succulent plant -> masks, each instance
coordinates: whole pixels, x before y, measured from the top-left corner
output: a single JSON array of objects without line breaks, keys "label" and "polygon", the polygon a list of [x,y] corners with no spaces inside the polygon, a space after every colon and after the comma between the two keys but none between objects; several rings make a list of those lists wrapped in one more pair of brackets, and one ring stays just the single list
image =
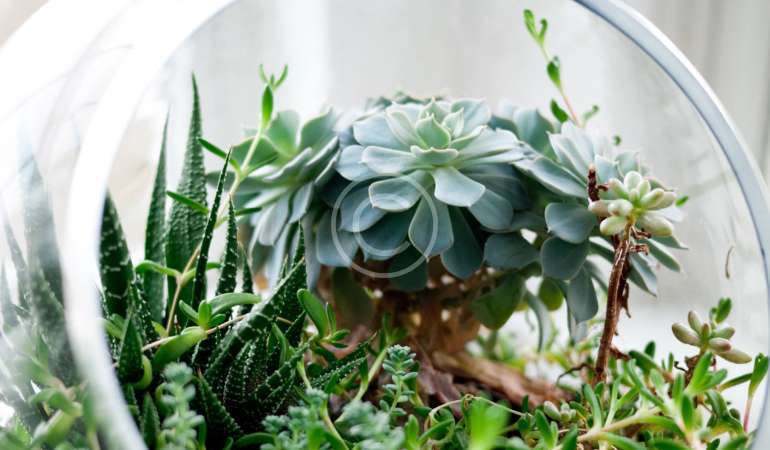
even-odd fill
[{"label": "succulent plant", "polygon": [[[251,246],[253,269],[258,270],[264,268],[268,279],[273,283],[277,280],[282,263],[296,248],[299,237],[299,226],[304,218],[311,217],[319,189],[334,175],[334,166],[337,156],[337,139],[334,127],[338,118],[331,109],[301,125],[298,114],[293,111],[279,111],[270,122],[257,147],[259,158],[272,158],[272,162],[256,169],[240,184],[237,197],[237,204],[246,209],[259,208],[258,212],[250,217],[250,222],[253,227]],[[250,137],[233,149],[234,158],[246,153],[254,138]]]},{"label": "succulent plant", "polygon": [[600,193],[601,199],[589,203],[589,210],[601,218],[600,231],[606,235],[613,235],[624,231],[627,226],[635,226],[653,236],[666,237],[673,235],[674,228],[671,222],[661,215],[655,212],[673,205],[676,199],[676,194],[661,187],[652,187],[651,182],[636,171],[630,171],[625,176],[622,181],[617,178],[611,178],[607,183],[607,190]]},{"label": "succulent plant", "polygon": [[692,310],[688,313],[688,325],[679,322],[672,324],[672,331],[675,337],[681,342],[699,348],[701,354],[709,351],[730,362],[738,364],[745,364],[752,361],[752,357],[745,352],[735,347],[730,340],[735,333],[735,329],[723,322],[729,314],[731,307],[731,299],[723,298],[712,312],[708,321],[704,321],[696,311]]},{"label": "succulent plant", "polygon": [[514,209],[528,202],[518,174],[509,164],[521,156],[521,149],[515,135],[509,131],[489,129],[490,109],[482,100],[460,99],[455,101],[433,100],[425,104],[414,103],[394,104],[377,110],[352,124],[352,141],[342,149],[337,167],[346,188],[335,197],[335,207],[321,222],[330,225],[338,206],[340,231],[336,235],[343,244],[336,249],[320,241],[333,231],[319,231],[319,242],[325,251],[322,262],[328,265],[348,266],[360,246],[368,259],[386,260],[413,246],[424,258],[439,255],[448,271],[461,278],[467,277],[482,265],[482,252],[476,233],[481,228],[492,231],[507,229],[511,224]]}]

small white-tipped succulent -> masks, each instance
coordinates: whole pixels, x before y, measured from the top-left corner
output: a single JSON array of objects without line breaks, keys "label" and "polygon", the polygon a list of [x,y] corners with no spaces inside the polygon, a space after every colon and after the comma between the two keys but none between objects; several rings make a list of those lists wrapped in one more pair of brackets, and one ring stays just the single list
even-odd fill
[{"label": "small white-tipped succulent", "polygon": [[672,325],[672,330],[677,340],[688,345],[698,347],[702,353],[708,350],[730,362],[738,364],[744,364],[752,361],[751,356],[734,346],[730,340],[735,332],[735,328],[723,323],[730,311],[731,303],[730,299],[722,299],[717,307],[712,310],[709,321],[704,322],[696,311],[689,311],[687,325],[677,322]]},{"label": "small white-tipped succulent", "polygon": [[607,190],[601,194],[602,199],[591,202],[588,209],[599,216],[604,218],[600,225],[600,231],[606,235],[614,235],[624,231],[627,226],[634,226],[649,233],[653,236],[664,237],[671,236],[674,231],[673,224],[662,215],[658,211],[673,205],[676,199],[675,193],[660,186],[653,186],[652,182],[637,171],[629,171],[622,180],[615,178],[610,179],[607,184]]}]

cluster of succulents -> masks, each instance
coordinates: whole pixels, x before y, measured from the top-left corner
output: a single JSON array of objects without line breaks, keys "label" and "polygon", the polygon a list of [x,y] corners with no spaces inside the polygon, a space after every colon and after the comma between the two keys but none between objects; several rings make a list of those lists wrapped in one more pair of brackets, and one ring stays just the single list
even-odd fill
[{"label": "cluster of succulents", "polygon": [[612,178],[607,182],[606,191],[602,192],[600,200],[592,201],[589,205],[589,210],[602,218],[600,229],[604,235],[614,235],[622,232],[628,227],[637,227],[652,236],[665,237],[671,236],[674,231],[674,227],[670,221],[655,211],[661,210],[673,205],[676,200],[675,192],[665,190],[664,188],[652,185],[651,180],[644,178],[639,172],[629,171],[622,181],[617,178]]},{"label": "cluster of succulents", "polygon": [[[676,194],[654,178],[637,154],[585,129],[596,108],[578,117],[562,89],[558,59],[549,57],[544,41],[547,23],[525,12],[526,27],[548,59],[548,72],[568,112],[552,101],[553,121],[536,110],[503,105],[495,116],[484,99],[417,98],[402,94],[370,100],[362,113],[346,124],[330,109],[302,124],[295,111],[274,112],[275,93],[287,76],[265,76],[259,125],[226,152],[204,139],[197,86],[193,83],[193,113],[178,191],[166,191],[164,136],[148,215],[144,261],[134,265],[115,204],[106,196],[100,238],[100,283],[105,336],[124,399],[147,447],[156,450],[264,449],[403,449],[463,448],[562,449],[744,449],[753,443],[749,425],[752,400],[768,370],[768,357],[757,355],[751,372],[729,380],[714,358],[747,365],[753,358],[730,342],[736,330],[725,323],[733,303],[723,298],[705,321],[695,312],[672,327],[675,338],[698,349],[680,365],[672,355],[656,363],[654,343],[626,354],[611,346],[620,309],[628,299],[628,282],[656,293],[655,263],[676,271],[680,267],[667,248],[685,248],[672,234],[679,214]],[[121,446],[92,407],[88,385],[74,369],[66,328],[52,217],[46,195],[29,195],[41,181],[33,163],[32,179],[26,179],[26,255],[6,226],[18,293],[10,293],[5,268],[0,266],[0,401],[14,408],[13,422],[0,428],[0,449],[101,449],[103,443]],[[499,330],[514,312],[529,307],[540,325],[537,357],[507,346],[509,357],[500,356],[505,334]],[[547,356],[560,363],[568,383],[532,382],[516,369]],[[571,335],[566,350],[555,349],[549,311],[566,301]],[[601,293],[607,293],[607,316],[600,342],[586,330],[598,312]],[[749,385],[743,413],[722,397],[723,390]],[[224,224],[224,246],[220,262],[209,261],[215,233]],[[223,159],[219,171],[205,175],[203,150]],[[271,287],[255,295],[255,271],[264,273]],[[392,278],[375,284],[371,266]],[[600,271],[600,257],[613,265],[609,278]],[[211,271],[219,271],[215,290],[208,287]],[[206,180],[215,188],[209,204]],[[174,201],[166,216],[166,195]],[[480,336],[480,324],[491,332]]]},{"label": "cluster of succulents", "polygon": [[687,325],[680,322],[672,324],[672,330],[675,337],[681,342],[698,348],[701,354],[709,351],[730,362],[738,364],[745,364],[752,361],[751,356],[736,347],[730,340],[736,332],[735,328],[724,323],[731,309],[731,301],[725,298],[720,300],[719,304],[712,310],[708,321],[703,321],[700,315],[694,310],[689,312]]}]

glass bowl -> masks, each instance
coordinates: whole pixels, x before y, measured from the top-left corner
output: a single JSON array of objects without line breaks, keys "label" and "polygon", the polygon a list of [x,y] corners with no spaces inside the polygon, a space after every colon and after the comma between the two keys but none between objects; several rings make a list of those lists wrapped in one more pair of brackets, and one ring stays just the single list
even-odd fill
[{"label": "glass bowl", "polygon": [[[0,174],[4,220],[22,237],[23,191],[36,193],[35,184],[23,184],[32,172],[31,154],[37,162],[52,202],[63,271],[67,330],[77,364],[92,387],[106,436],[115,448],[141,448],[143,444],[123,401],[99,322],[97,255],[103,195],[109,187],[119,210],[135,260],[142,256],[144,223],[164,122],[169,117],[168,184],[174,186],[180,169],[191,102],[190,75],[194,72],[200,88],[204,133],[208,140],[224,145],[239,140],[241,125],[257,122],[260,63],[275,71],[288,63],[289,76],[277,99],[277,108],[293,108],[306,118],[328,104],[342,110],[361,108],[367,98],[402,90],[418,95],[446,94],[487,98],[493,105],[504,99],[545,110],[555,93],[545,73],[545,63],[520,21],[524,7],[550,19],[549,43],[562,60],[562,79],[575,104],[586,110],[595,103],[601,110],[589,127],[621,138],[627,146],[640,148],[644,159],[658,175],[689,196],[679,234],[690,248],[678,254],[684,273],[659,272],[659,298],[632,291],[631,318],[622,318],[618,346],[640,346],[655,338],[661,350],[681,355],[684,349],[671,338],[669,325],[693,309],[704,311],[722,296],[735,300],[732,322],[740,326],[735,342],[747,351],[768,353],[769,266],[764,254],[770,243],[770,216],[764,184],[737,132],[707,84],[671,42],[643,18],[616,0],[528,1],[487,0],[483,7],[458,0],[367,2],[343,0],[313,2],[212,0],[203,2],[89,2],[88,18],[56,1],[45,6],[8,43],[0,55],[0,66],[13,68],[0,74],[0,142],[5,144]],[[770,425],[759,407],[753,423],[762,423],[756,442],[770,442]],[[3,265],[11,267],[8,246],[0,244]]]}]

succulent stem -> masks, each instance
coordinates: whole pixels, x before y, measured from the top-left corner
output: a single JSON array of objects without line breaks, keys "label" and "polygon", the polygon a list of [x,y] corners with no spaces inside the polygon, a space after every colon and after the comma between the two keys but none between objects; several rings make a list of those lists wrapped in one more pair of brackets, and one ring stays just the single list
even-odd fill
[{"label": "succulent stem", "polygon": [[615,245],[615,253],[608,286],[607,303],[603,331],[597,356],[595,368],[596,382],[604,381],[606,377],[606,368],[612,346],[612,340],[616,332],[620,310],[626,303],[627,288],[628,258],[631,247],[631,234],[632,224],[629,223]]}]

